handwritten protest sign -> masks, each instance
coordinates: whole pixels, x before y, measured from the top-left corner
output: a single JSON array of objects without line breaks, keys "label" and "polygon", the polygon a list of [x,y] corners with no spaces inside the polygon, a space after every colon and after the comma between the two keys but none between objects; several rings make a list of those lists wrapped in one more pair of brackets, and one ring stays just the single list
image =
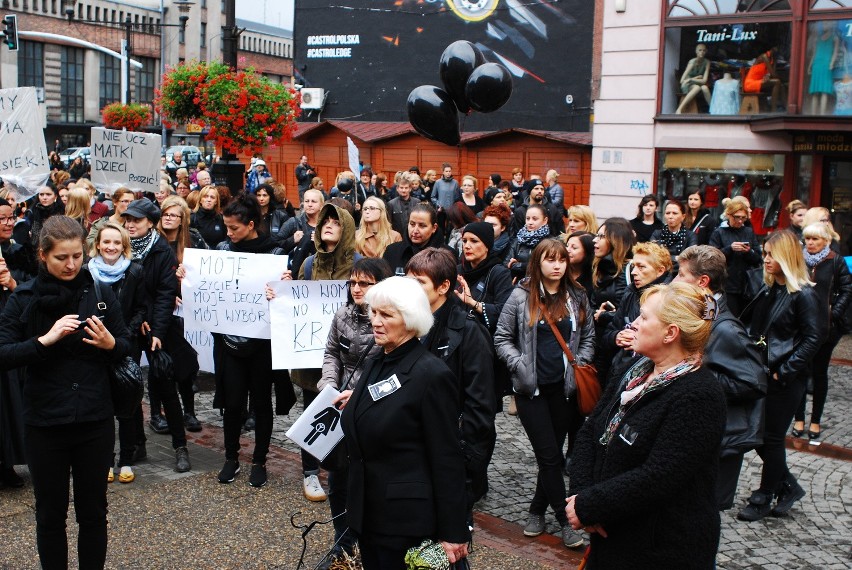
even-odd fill
[{"label": "handwritten protest sign", "polygon": [[[200,370],[206,372],[215,372],[213,360],[213,337],[208,331],[188,328],[185,321],[184,332],[184,337],[196,352]],[[176,308],[173,315],[184,318],[184,305],[180,304]]]},{"label": "handwritten protest sign", "polygon": [[117,130],[96,127],[91,129],[91,178],[94,185],[102,192],[110,195],[119,187],[123,186],[135,191],[156,192],[159,187],[160,169],[161,135]]},{"label": "handwritten protest sign", "polygon": [[277,255],[242,253],[226,251],[188,249],[184,251],[183,265],[187,273],[182,282],[182,291],[185,324],[188,329],[195,329],[254,338],[270,339],[270,315],[269,304],[265,296],[265,283],[278,280],[286,267],[287,257]]},{"label": "handwritten protest sign", "polygon": [[20,87],[22,88],[0,89],[0,177],[13,186],[17,199],[21,201],[37,194],[38,188],[46,182],[50,171],[46,149],[42,120],[35,87]]},{"label": "handwritten protest sign", "polygon": [[269,304],[271,315],[272,365],[273,369],[301,369],[321,367],[328,334],[335,312],[347,302],[346,281],[280,281],[270,284],[277,294]]},{"label": "handwritten protest sign", "polygon": [[341,412],[331,403],[340,393],[330,385],[325,387],[288,430],[285,435],[306,451],[321,461],[325,459],[338,443],[343,439],[344,435],[340,419]]}]

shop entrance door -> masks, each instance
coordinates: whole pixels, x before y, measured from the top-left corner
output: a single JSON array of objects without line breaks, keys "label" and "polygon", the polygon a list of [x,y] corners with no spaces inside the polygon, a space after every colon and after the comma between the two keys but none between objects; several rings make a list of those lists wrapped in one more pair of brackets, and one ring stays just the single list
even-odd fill
[{"label": "shop entrance door", "polygon": [[841,236],[841,253],[845,256],[852,255],[852,203],[852,161],[827,158],[824,161],[824,172],[822,194],[822,205],[832,211],[832,222],[835,229]]}]

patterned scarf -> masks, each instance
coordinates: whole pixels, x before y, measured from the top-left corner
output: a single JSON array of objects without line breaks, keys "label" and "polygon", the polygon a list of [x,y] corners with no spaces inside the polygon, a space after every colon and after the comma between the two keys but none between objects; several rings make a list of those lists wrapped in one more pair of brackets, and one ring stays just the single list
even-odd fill
[{"label": "patterned scarf", "polygon": [[132,261],[140,261],[144,260],[151,248],[156,242],[159,236],[158,232],[152,229],[145,236],[131,239]]},{"label": "patterned scarf", "polygon": [[694,355],[688,357],[655,377],[652,377],[654,362],[648,358],[644,358],[635,364],[627,373],[627,385],[620,397],[620,403],[618,411],[610,421],[599,442],[606,447],[617,431],[624,417],[631,407],[648,393],[664,388],[680,377],[687,373],[698,369],[701,364],[700,356]]},{"label": "patterned scarf", "polygon": [[531,232],[527,230],[525,226],[520,229],[517,234],[517,240],[519,244],[533,248],[538,245],[538,243],[550,235],[550,228],[548,224],[544,224],[538,229]]},{"label": "patterned scarf", "polygon": [[830,252],[830,244],[829,244],[819,252],[815,254],[810,254],[807,249],[803,249],[804,260],[809,268],[813,268],[826,258]]},{"label": "patterned scarf", "polygon": [[664,226],[661,231],[660,237],[656,242],[670,250],[682,251],[685,247],[687,236],[689,232],[682,223],[680,230],[673,234],[668,228],[668,226]]}]

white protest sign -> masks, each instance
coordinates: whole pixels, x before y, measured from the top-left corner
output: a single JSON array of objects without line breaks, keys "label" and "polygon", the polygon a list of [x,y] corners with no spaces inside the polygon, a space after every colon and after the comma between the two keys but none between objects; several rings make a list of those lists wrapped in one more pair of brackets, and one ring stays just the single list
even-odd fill
[{"label": "white protest sign", "polygon": [[49,167],[43,128],[35,86],[19,88],[0,89],[0,178],[14,186],[16,198],[21,201],[37,194],[39,187],[45,184],[49,175]]},{"label": "white protest sign", "polygon": [[348,161],[350,169],[355,175],[357,180],[360,176],[360,156],[359,150],[350,137],[347,137]]},{"label": "white protest sign", "polygon": [[183,265],[187,273],[182,282],[182,294],[186,329],[221,333],[253,338],[270,339],[270,323],[269,304],[265,296],[265,286],[267,282],[279,280],[286,267],[287,256],[187,248],[184,252]]},{"label": "white protest sign", "polygon": [[[208,332],[203,330],[191,329],[186,326],[186,321],[184,321],[184,336],[187,341],[197,353],[198,364],[201,371],[213,373],[215,370],[213,359],[213,336]],[[178,317],[184,318],[184,307],[181,303],[176,308],[173,314]]]},{"label": "white protest sign", "polygon": [[271,315],[272,369],[298,369],[321,368],[329,331],[335,312],[347,302],[346,282],[338,280],[330,281],[278,281],[269,285],[276,291],[276,296],[269,304]]},{"label": "white protest sign", "polygon": [[344,435],[340,419],[341,412],[331,403],[340,393],[329,384],[319,393],[314,401],[309,405],[286,433],[288,438],[319,460],[324,460],[339,442],[343,439]]},{"label": "white protest sign", "polygon": [[109,129],[96,127],[91,129],[91,180],[98,190],[109,195],[122,186],[135,191],[156,192],[159,187],[161,157],[161,135]]}]

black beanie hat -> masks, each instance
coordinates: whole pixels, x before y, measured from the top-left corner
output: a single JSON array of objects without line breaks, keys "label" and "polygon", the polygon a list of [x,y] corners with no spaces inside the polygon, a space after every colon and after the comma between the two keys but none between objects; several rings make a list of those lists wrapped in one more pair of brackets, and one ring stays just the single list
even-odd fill
[{"label": "black beanie hat", "polygon": [[492,179],[494,186],[499,186],[499,185],[502,180],[502,179],[501,175],[497,173],[494,173],[490,175],[491,180]]},{"label": "black beanie hat", "polygon": [[490,253],[494,243],[494,228],[490,223],[484,222],[473,222],[466,225],[463,230],[462,235],[469,232],[475,235],[484,243]]}]

